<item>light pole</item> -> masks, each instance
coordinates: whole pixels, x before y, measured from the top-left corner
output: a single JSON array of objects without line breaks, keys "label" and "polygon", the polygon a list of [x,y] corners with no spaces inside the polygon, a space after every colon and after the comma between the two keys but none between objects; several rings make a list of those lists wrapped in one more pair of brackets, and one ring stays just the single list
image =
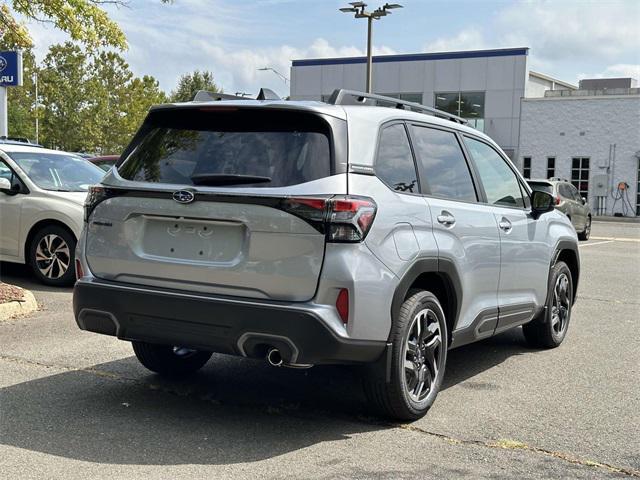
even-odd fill
[{"label": "light pole", "polygon": [[264,68],[259,68],[258,71],[271,71],[278,76],[284,81],[285,85],[288,85],[289,81],[287,77],[271,67],[262,67]]},{"label": "light pole", "polygon": [[350,2],[351,7],[340,8],[340,11],[344,13],[355,13],[354,18],[366,18],[368,22],[367,51],[366,93],[372,93],[372,26],[373,20],[378,20],[387,15],[393,13],[389,10],[400,8],[403,8],[402,5],[395,3],[386,3],[382,6],[371,12],[366,11],[367,4],[363,2]]}]

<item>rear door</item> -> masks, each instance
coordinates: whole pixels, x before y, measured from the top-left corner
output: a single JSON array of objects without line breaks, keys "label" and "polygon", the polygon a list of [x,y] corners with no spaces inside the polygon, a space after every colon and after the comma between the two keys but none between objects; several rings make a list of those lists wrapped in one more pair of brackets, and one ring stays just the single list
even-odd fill
[{"label": "rear door", "polygon": [[344,121],[308,112],[227,107],[156,111],[150,115],[122,164],[107,176],[103,183],[114,185],[104,193],[109,198],[97,204],[91,215],[87,232],[86,255],[89,266],[96,277],[128,283],[274,300],[305,301],[314,296],[324,256],[325,236],[318,224],[323,221],[324,205],[318,198],[346,192],[346,175],[341,173]]},{"label": "rear door", "polygon": [[504,330],[528,321],[545,300],[551,251],[549,229],[546,216],[535,220],[531,214],[529,197],[521,180],[508,160],[490,145],[482,140],[466,136],[464,142],[473,160],[481,180],[487,203],[492,208],[500,235],[500,269],[498,294],[499,320],[496,332]]},{"label": "rear door", "polygon": [[418,162],[422,189],[430,206],[434,234],[438,249],[440,269],[446,271],[456,270],[460,280],[462,293],[454,339],[455,345],[492,335],[497,323],[497,300],[500,264],[500,239],[492,208],[479,202],[479,193],[476,188],[472,171],[465,159],[458,135],[453,131],[413,123],[410,128],[412,141]]},{"label": "rear door", "polygon": [[584,230],[587,220],[588,208],[583,201],[581,196],[576,187],[571,184],[567,184],[574,202],[574,214],[576,218],[576,222],[574,224],[579,232],[580,231]]}]

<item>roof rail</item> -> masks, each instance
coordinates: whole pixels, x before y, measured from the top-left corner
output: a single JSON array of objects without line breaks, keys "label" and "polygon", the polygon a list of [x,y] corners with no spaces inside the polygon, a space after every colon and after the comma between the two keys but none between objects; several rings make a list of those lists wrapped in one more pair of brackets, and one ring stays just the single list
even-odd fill
[{"label": "roof rail", "polygon": [[357,103],[364,104],[368,99],[384,103],[392,104],[395,108],[428,114],[462,124],[468,124],[467,120],[460,117],[435,108],[422,105],[417,103],[380,95],[344,89],[336,89],[326,103],[334,105],[350,105],[345,99],[349,97],[355,98]]},{"label": "roof rail", "polygon": [[[204,90],[199,90],[193,98],[193,102],[219,101],[228,100],[252,100],[251,98],[244,96],[233,95],[216,92],[212,92]],[[281,100],[281,98],[274,92],[270,89],[266,88],[261,88],[256,100]]]}]

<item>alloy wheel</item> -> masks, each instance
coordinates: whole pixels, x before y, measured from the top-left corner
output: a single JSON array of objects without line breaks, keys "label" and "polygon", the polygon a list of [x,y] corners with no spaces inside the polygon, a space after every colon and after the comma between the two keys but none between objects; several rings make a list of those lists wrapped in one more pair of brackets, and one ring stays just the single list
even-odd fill
[{"label": "alloy wheel", "polygon": [[569,283],[569,278],[565,273],[561,273],[557,278],[554,287],[551,311],[551,325],[555,335],[561,335],[565,330],[568,323],[570,312]]},{"label": "alloy wheel", "polygon": [[35,257],[37,268],[44,277],[55,280],[65,275],[70,266],[71,260],[70,248],[63,238],[55,234],[46,234],[39,242],[36,248]]},{"label": "alloy wheel", "polygon": [[438,319],[434,311],[428,308],[418,312],[414,317],[405,340],[404,356],[404,382],[411,399],[417,402],[424,400],[429,394],[438,379],[442,350],[442,336]]}]

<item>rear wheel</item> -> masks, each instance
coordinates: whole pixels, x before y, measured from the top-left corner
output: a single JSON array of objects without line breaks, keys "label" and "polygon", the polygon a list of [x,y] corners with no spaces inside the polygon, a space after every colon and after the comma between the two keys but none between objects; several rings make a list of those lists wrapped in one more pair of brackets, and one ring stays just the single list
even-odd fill
[{"label": "rear wheel", "polygon": [[546,307],[540,315],[527,324],[523,325],[523,332],[527,341],[531,346],[539,348],[555,348],[562,343],[568,330],[573,300],[573,287],[571,273],[567,265],[560,260],[554,265],[549,286],[548,298]]},{"label": "rear wheel", "polygon": [[391,338],[391,365],[388,379],[386,357],[368,368],[365,384],[365,392],[369,400],[383,415],[402,420],[415,420],[425,415],[433,403],[439,391],[444,374],[447,352],[448,338],[444,313],[438,300],[431,292],[419,291],[410,296],[402,305],[399,316],[392,326]]},{"label": "rear wheel", "polygon": [[588,240],[590,236],[592,219],[589,215],[586,222],[584,231],[578,234],[579,239],[584,241]]},{"label": "rear wheel", "polygon": [[29,250],[29,262],[36,277],[43,283],[55,286],[72,285],[75,280],[75,256],[76,240],[72,234],[60,226],[50,225],[39,230],[33,238]]},{"label": "rear wheel", "polygon": [[135,355],[143,366],[152,371],[164,376],[174,377],[186,375],[195,372],[205,365],[212,355],[212,352],[195,350],[177,346],[152,344],[147,342],[133,341],[132,344]]}]

